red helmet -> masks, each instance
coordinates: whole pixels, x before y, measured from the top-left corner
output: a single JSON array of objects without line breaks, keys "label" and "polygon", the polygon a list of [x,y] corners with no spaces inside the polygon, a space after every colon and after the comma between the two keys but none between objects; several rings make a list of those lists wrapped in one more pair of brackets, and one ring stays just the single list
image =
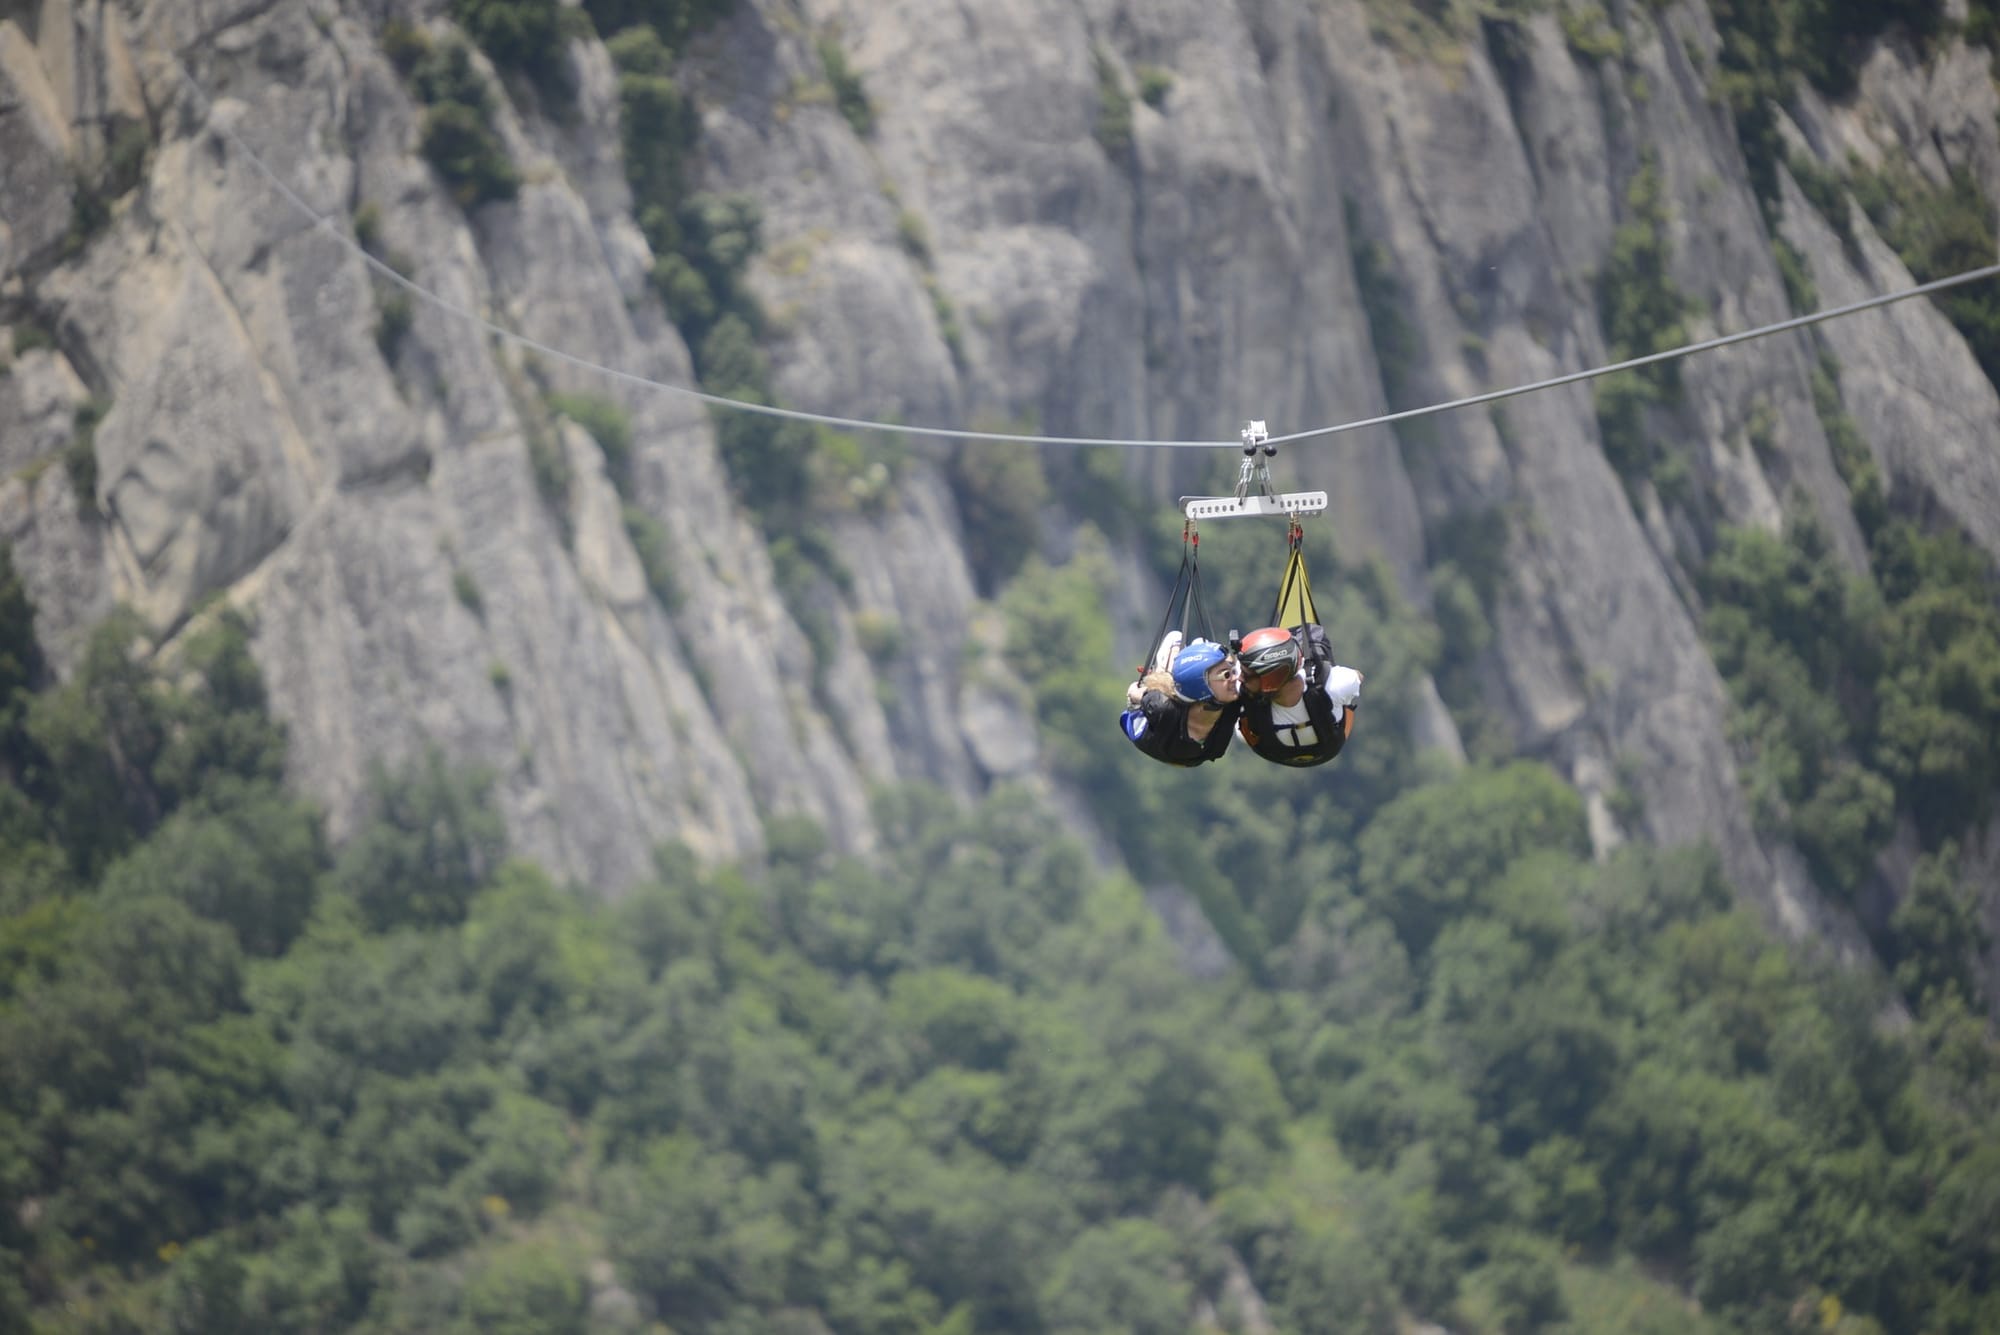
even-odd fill
[{"label": "red helmet", "polygon": [[1269,694],[1281,688],[1297,674],[1302,664],[1302,648],[1290,631],[1280,627],[1268,627],[1253,631],[1242,639],[1239,652],[1246,690]]}]

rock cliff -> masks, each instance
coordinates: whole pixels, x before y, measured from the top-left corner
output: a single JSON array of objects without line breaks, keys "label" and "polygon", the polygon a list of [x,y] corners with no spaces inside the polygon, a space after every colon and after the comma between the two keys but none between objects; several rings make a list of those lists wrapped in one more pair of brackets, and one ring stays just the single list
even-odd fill
[{"label": "rock cliff", "polygon": [[[617,72],[595,37],[567,43],[572,104],[554,108],[514,79],[492,120],[522,182],[514,199],[462,208],[417,150],[420,108],[381,46],[389,18],[448,33],[444,0],[13,0],[0,8],[0,314],[15,331],[0,397],[0,540],[13,544],[58,666],[109,605],[131,602],[167,641],[219,595],[247,611],[301,785],[350,822],[372,764],[429,742],[492,767],[519,846],[580,879],[616,887],[672,837],[710,858],[755,856],[766,816],[798,812],[866,848],[870,782],[915,778],[970,794],[1001,775],[1047,783],[1022,707],[972,666],[991,639],[939,450],[913,446],[891,501],[832,521],[847,581],[826,591],[818,645],[786,609],[770,552],[732,493],[702,406],[497,339],[479,320],[640,378],[692,385],[692,354],[654,297],[620,153]],[[1712,93],[1720,42],[1703,4],[1611,5],[1600,50],[1555,10],[1444,25],[1364,0],[1011,0],[945,9],[911,0],[742,0],[680,62],[702,125],[693,172],[702,188],[757,201],[764,245],[751,270],[781,400],[822,412],[947,426],[1024,420],[1051,434],[1230,441],[1244,416],[1292,431],[1559,374],[1612,360],[1598,289],[1642,176],[1656,183],[1663,255],[1695,338],[1791,315],[1784,275],[1729,112]],[[2000,557],[2000,398],[1939,310],[1915,302],[1683,362],[1681,397],[1650,418],[1705,500],[1691,508],[1613,470],[1587,385],[1294,446],[1287,463],[1304,486],[1332,483],[1343,555],[1383,557],[1421,607],[1434,558],[1456,527],[1497,511],[1511,517],[1483,677],[1520,750],[1549,758],[1588,796],[1601,843],[1619,838],[1606,803],[1627,784],[1651,839],[1713,839],[1737,883],[1791,930],[1859,940],[1817,897],[1795,852],[1758,835],[1747,816],[1689,575],[1720,523],[1777,526],[1787,495],[1805,495],[1851,560],[1862,545],[1811,389],[1823,353],[1890,486],[1927,497]],[[1994,88],[1983,50],[1909,51],[1892,39],[1874,47],[1849,100],[1800,93],[1786,140],[1816,162],[1907,160],[1932,178],[2000,179]],[[1829,306],[1913,281],[1861,211],[1830,221],[1782,170],[1781,232]],[[629,479],[547,399],[568,392],[614,399],[631,419]],[[415,299],[399,341],[382,338],[385,279],[339,240],[367,218],[367,246],[458,309]],[[1200,485],[1215,461],[1164,449],[1129,454],[1128,475],[1161,502]],[[661,597],[625,519],[633,506],[657,523],[674,588]],[[865,134],[828,91],[829,47],[867,92]],[[1363,280],[1388,280],[1404,334],[1383,349]],[[896,631],[892,690],[871,689],[870,628]],[[1434,746],[1459,747],[1441,704],[1417,725]],[[1121,651],[1157,609],[1122,607]],[[247,145],[321,222],[286,199],[242,149]]]}]

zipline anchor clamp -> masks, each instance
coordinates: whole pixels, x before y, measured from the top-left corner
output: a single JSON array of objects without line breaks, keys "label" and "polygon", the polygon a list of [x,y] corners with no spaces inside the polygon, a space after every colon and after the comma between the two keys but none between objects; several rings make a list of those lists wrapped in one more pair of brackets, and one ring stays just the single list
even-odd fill
[{"label": "zipline anchor clamp", "polygon": [[[1269,435],[1265,420],[1253,420],[1246,423],[1241,432],[1244,454],[1235,490],[1235,496],[1239,504],[1247,499],[1252,485],[1256,486],[1262,497],[1275,498],[1277,494],[1271,479],[1269,461],[1276,454],[1276,447],[1269,442]],[[1260,448],[1264,456],[1262,462],[1256,458]]]}]

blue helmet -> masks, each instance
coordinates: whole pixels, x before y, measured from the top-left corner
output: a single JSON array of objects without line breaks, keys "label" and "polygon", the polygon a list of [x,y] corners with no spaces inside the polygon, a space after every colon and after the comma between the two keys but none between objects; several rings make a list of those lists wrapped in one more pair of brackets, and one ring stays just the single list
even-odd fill
[{"label": "blue helmet", "polygon": [[1206,679],[1207,671],[1225,659],[1227,651],[1220,645],[1204,639],[1195,639],[1183,647],[1173,661],[1171,672],[1178,697],[1190,702],[1203,702],[1213,699],[1213,693]]}]

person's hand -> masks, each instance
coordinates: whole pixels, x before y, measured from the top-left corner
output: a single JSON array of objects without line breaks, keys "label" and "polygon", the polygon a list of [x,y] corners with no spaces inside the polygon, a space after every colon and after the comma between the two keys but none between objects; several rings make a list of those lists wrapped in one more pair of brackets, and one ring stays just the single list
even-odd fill
[{"label": "person's hand", "polygon": [[1127,685],[1126,698],[1129,706],[1137,708],[1141,703],[1143,696],[1143,689],[1140,682],[1135,681]]}]

